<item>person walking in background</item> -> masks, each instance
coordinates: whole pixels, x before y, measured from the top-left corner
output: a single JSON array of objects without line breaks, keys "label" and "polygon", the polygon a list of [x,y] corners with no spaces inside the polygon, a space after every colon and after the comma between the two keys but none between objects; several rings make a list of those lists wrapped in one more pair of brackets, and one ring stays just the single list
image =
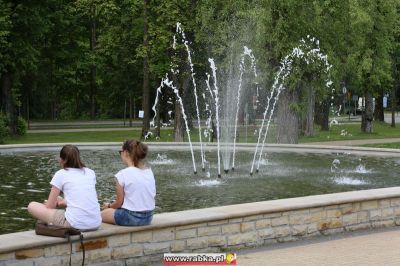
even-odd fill
[{"label": "person walking in background", "polygon": [[144,161],[148,150],[148,146],[136,140],[127,140],[123,143],[121,151],[119,151],[122,161],[127,167],[121,170],[115,175],[116,179],[116,200],[111,203],[104,203],[101,214],[103,222],[113,224],[128,226],[134,226],[147,225],[151,223],[153,216],[153,211],[155,207],[155,202],[156,188],[154,175],[151,169],[145,166]]},{"label": "person walking in background", "polygon": [[[61,149],[59,162],[62,169],[55,173],[50,183],[52,187],[47,200],[45,203],[33,202],[29,203],[28,208],[28,212],[34,217],[48,224],[66,227],[72,227],[84,231],[95,230],[99,228],[101,224],[100,204],[98,202],[97,194],[95,186],[96,184],[96,176],[94,171],[86,167],[82,162],[80,158],[80,153],[77,147],[73,145],[66,145]],[[64,198],[60,197],[60,192],[63,192]],[[66,207],[66,209],[58,209],[58,207]]]}]

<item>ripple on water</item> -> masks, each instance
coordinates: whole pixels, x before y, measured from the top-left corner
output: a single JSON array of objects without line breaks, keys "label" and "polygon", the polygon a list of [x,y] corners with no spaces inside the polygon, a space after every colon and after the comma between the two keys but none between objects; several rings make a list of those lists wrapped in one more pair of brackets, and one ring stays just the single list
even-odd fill
[{"label": "ripple on water", "polygon": [[172,159],[169,159],[167,155],[165,154],[157,154],[156,158],[153,160],[149,161],[150,164],[155,165],[171,165],[176,163],[176,161]]},{"label": "ripple on water", "polygon": [[355,167],[357,168],[348,169],[344,169],[340,171],[343,173],[350,174],[369,174],[373,173],[373,170],[369,169],[366,168],[365,165],[359,165]]},{"label": "ripple on water", "polygon": [[20,221],[25,221],[28,219],[24,218],[18,217],[13,217],[10,219]]},{"label": "ripple on water", "polygon": [[350,178],[348,177],[338,177],[333,180],[338,184],[345,185],[364,185],[369,183],[363,180]]},{"label": "ripple on water", "polygon": [[45,191],[44,189],[38,190],[40,189],[26,189],[26,191],[30,192],[41,193]]},{"label": "ripple on water", "polygon": [[355,171],[356,173],[365,174],[370,173],[373,171],[366,169],[365,165],[361,165],[361,164],[357,166]]},{"label": "ripple on water", "polygon": [[194,183],[198,186],[207,186],[205,187],[217,186],[223,183],[223,182],[219,180],[214,179],[212,180],[200,180]]},{"label": "ripple on water", "polygon": [[171,159],[166,159],[162,160],[153,160],[148,163],[151,165],[170,165],[175,164],[175,161]]}]

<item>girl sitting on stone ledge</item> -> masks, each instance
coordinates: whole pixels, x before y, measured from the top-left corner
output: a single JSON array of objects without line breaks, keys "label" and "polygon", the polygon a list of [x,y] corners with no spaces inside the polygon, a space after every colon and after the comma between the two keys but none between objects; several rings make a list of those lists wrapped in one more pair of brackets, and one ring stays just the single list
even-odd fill
[{"label": "girl sitting on stone ledge", "polygon": [[124,169],[120,170],[116,175],[116,200],[112,203],[104,203],[101,214],[103,222],[113,224],[128,226],[134,226],[147,225],[151,223],[153,216],[153,211],[155,207],[155,198],[156,192],[155,179],[152,170],[144,165],[144,161],[148,150],[147,145],[136,140],[126,140],[123,144],[120,153],[122,162],[128,166]]},{"label": "girl sitting on stone ledge", "polygon": [[[46,223],[64,227],[71,227],[85,231],[95,230],[99,228],[101,224],[100,206],[98,202],[97,193],[95,188],[96,182],[96,176],[94,171],[85,167],[80,158],[80,154],[78,148],[73,145],[66,145],[61,149],[59,162],[62,169],[56,172],[50,183],[52,187],[47,200],[45,203],[31,202],[28,206],[29,213],[34,217]],[[64,193],[64,199],[59,196],[61,191]],[[66,207],[66,209],[58,209],[58,207]]]}]

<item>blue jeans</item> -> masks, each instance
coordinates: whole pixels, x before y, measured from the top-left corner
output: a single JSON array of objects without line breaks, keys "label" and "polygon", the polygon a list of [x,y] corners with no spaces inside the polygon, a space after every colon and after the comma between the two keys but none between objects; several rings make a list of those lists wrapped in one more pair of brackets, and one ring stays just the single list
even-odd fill
[{"label": "blue jeans", "polygon": [[117,225],[126,226],[139,226],[148,225],[151,223],[153,216],[153,211],[143,211],[139,212],[135,211],[131,211],[123,208],[115,209],[114,218]]}]

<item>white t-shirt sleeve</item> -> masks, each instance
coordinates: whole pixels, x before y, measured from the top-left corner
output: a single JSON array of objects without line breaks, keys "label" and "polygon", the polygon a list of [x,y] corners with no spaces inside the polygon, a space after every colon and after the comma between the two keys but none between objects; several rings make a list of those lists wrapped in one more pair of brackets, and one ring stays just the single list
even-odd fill
[{"label": "white t-shirt sleeve", "polygon": [[125,186],[125,180],[123,170],[120,170],[115,176],[117,179],[119,184],[123,187]]},{"label": "white t-shirt sleeve", "polygon": [[62,174],[61,171],[62,170],[60,170],[56,172],[53,177],[50,183],[52,185],[56,187],[60,190],[63,190],[63,179],[64,179]]},{"label": "white t-shirt sleeve", "polygon": [[96,174],[95,173],[92,169],[86,168],[85,167],[85,171],[89,171],[89,172],[92,177],[94,184],[97,184]]}]

